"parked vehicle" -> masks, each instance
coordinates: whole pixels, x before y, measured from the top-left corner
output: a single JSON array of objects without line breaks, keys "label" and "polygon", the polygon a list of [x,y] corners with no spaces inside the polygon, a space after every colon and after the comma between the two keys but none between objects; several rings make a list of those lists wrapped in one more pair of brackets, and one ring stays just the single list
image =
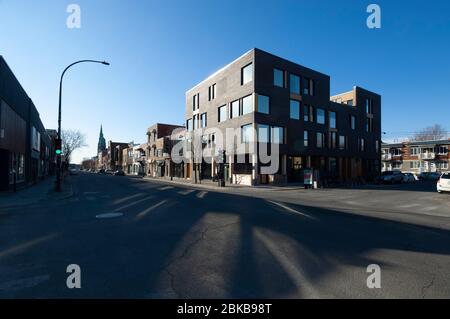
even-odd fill
[{"label": "parked vehicle", "polygon": [[105,174],[105,170],[103,169],[101,169],[96,172],[99,174]]},{"label": "parked vehicle", "polygon": [[113,175],[115,173],[111,170],[106,170],[106,172],[105,173],[109,175]]},{"label": "parked vehicle", "polygon": [[420,174],[419,177],[420,180],[431,181],[438,181],[441,176],[441,174],[436,172],[424,172]]},{"label": "parked vehicle", "polygon": [[382,173],[381,178],[381,182],[387,184],[402,183],[403,179],[403,174],[399,171],[386,171]]},{"label": "parked vehicle", "polygon": [[414,183],[416,180],[416,178],[414,174],[410,173],[402,173],[403,177],[402,182],[405,183]]},{"label": "parked vehicle", "polygon": [[120,170],[118,170],[114,172],[114,176],[125,176],[125,175],[124,171]]},{"label": "parked vehicle", "polygon": [[450,173],[444,173],[440,178],[437,183],[437,190],[439,193],[446,192],[450,192]]}]

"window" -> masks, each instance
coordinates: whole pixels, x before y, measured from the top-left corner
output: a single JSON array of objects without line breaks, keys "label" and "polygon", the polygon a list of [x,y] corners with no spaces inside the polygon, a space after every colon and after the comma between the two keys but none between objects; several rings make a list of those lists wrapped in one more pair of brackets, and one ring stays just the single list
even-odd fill
[{"label": "window", "polygon": [[244,115],[253,112],[253,96],[251,95],[248,96],[243,98],[242,101],[242,115]]},{"label": "window", "polygon": [[410,164],[410,169],[419,169],[420,167],[420,162],[416,161],[411,161]]},{"label": "window", "polygon": [[285,87],[284,82],[284,71],[279,69],[274,68],[276,69],[273,70],[274,78],[274,86],[280,87],[283,88]]},{"label": "window", "polygon": [[304,131],[304,145],[305,147],[309,147],[309,133],[308,131]]},{"label": "window", "polygon": [[359,141],[359,151],[364,152],[365,150],[365,140],[364,138],[360,138]]},{"label": "window", "polygon": [[367,97],[365,101],[366,107],[366,113],[369,114],[373,114],[373,103],[372,99],[368,98]]},{"label": "window", "polygon": [[352,130],[356,130],[356,117],[354,115],[350,115],[350,125]]},{"label": "window", "polygon": [[339,136],[339,148],[340,150],[344,150],[348,147],[347,146],[346,136]]},{"label": "window", "polygon": [[416,147],[412,148],[411,147],[410,155],[415,156],[419,155],[419,153],[420,153],[418,148]]},{"label": "window", "polygon": [[325,124],[325,111],[324,109],[318,108],[317,111],[317,123],[320,124]]},{"label": "window", "polygon": [[258,95],[258,112],[260,113],[269,114],[270,112],[270,100],[268,96],[260,95]]},{"label": "window", "polygon": [[304,121],[307,122],[314,122],[314,107],[309,105],[304,105],[303,109]]},{"label": "window", "polygon": [[209,87],[209,93],[208,98],[209,96],[209,101],[214,100],[216,97],[216,84],[213,84],[213,85]]},{"label": "window", "polygon": [[248,124],[241,127],[241,142],[244,143],[249,143],[253,141],[253,133],[252,135],[253,129],[252,124]]},{"label": "window", "polygon": [[295,100],[290,100],[290,117],[291,119],[300,120],[300,102]]},{"label": "window", "polygon": [[282,127],[271,126],[271,142],[275,144],[284,144],[284,128]]},{"label": "window", "polygon": [[207,126],[207,113],[203,113],[202,115],[201,113],[201,126],[202,128],[206,128]]},{"label": "window", "polygon": [[253,81],[253,64],[248,64],[248,65],[241,69],[241,84],[244,85],[252,81]]},{"label": "window", "polygon": [[195,131],[198,127],[198,115],[194,115],[193,120],[193,128]]},{"label": "window", "polygon": [[199,93],[193,96],[193,109],[194,111],[199,108],[199,99],[200,95]]},{"label": "window", "polygon": [[221,107],[219,107],[218,118],[219,116],[218,121],[218,122],[222,122],[227,120],[227,112],[226,105],[225,105]]},{"label": "window", "polygon": [[235,118],[239,117],[240,113],[240,107],[239,100],[235,100],[237,101],[232,102],[230,106],[231,106],[230,114],[230,118]]},{"label": "window", "polygon": [[329,147],[332,149],[336,149],[337,147],[337,133],[335,132],[330,132],[329,135]]},{"label": "window", "polygon": [[448,147],[444,147],[440,146],[441,147],[436,147],[436,150],[435,150],[438,155],[447,155],[448,153]]},{"label": "window", "polygon": [[316,138],[316,144],[317,148],[324,148],[325,146],[324,133],[318,132],[317,131]]},{"label": "window", "polygon": [[330,110],[329,115],[329,127],[333,129],[336,129],[337,127],[337,117],[336,112],[331,112]]},{"label": "window", "polygon": [[296,75],[292,74],[290,76],[290,93],[291,93],[295,94],[300,95],[300,77]]},{"label": "window", "polygon": [[303,95],[307,95],[314,96],[314,92],[315,88],[314,89],[315,82],[311,79],[303,77]]},{"label": "window", "polygon": [[367,132],[373,132],[373,118],[367,118],[366,129]]},{"label": "window", "polygon": [[186,127],[188,132],[189,130],[189,132],[193,130],[192,123],[192,119],[188,119],[186,122]]},{"label": "window", "polygon": [[269,143],[270,138],[269,133],[269,126],[267,125],[262,124],[258,124],[258,142],[263,143]]},{"label": "window", "polygon": [[353,100],[348,100],[347,103],[347,105],[352,106],[353,106]]}]

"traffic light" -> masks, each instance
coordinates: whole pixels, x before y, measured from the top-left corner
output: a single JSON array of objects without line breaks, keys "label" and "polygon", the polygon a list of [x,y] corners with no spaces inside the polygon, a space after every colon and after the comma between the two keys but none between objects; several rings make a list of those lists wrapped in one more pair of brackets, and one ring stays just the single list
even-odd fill
[{"label": "traffic light", "polygon": [[55,142],[55,151],[56,155],[61,155],[62,153],[62,143],[61,139],[56,139]]}]

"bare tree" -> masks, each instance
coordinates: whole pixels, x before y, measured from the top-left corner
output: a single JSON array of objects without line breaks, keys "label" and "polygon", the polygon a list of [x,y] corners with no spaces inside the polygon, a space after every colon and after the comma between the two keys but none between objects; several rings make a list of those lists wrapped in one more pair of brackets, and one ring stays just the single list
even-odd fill
[{"label": "bare tree", "polygon": [[438,140],[443,139],[447,137],[447,131],[441,125],[437,124],[434,125],[417,132],[414,135],[411,139],[413,141],[421,141]]},{"label": "bare tree", "polygon": [[86,141],[85,135],[83,134],[79,131],[75,130],[63,130],[62,133],[61,137],[62,141],[62,149],[63,155],[64,155],[67,162],[70,163],[71,157],[73,152],[78,149],[87,146]]}]

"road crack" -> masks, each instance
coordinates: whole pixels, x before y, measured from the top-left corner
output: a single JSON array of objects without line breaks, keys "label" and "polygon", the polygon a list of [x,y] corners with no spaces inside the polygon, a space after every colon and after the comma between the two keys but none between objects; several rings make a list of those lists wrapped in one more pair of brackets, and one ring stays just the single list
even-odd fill
[{"label": "road crack", "polygon": [[430,283],[422,287],[422,299],[425,299],[426,294],[427,290],[431,288],[434,284],[435,283],[436,275],[433,274],[431,279]]}]

